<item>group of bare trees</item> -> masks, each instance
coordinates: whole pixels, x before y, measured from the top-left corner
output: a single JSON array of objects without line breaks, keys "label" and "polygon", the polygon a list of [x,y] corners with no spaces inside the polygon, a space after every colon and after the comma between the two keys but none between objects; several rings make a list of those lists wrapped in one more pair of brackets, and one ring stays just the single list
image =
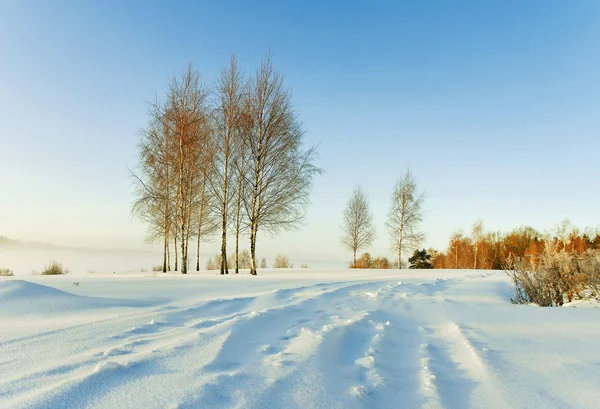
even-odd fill
[{"label": "group of bare trees", "polygon": [[256,252],[258,231],[274,233],[299,227],[304,217],[314,177],[322,171],[314,163],[317,154],[316,147],[303,148],[303,130],[292,105],[291,93],[285,88],[282,75],[277,73],[268,54],[254,75],[248,78],[243,75],[234,56],[222,71],[213,89],[201,83],[199,72],[190,64],[181,76],[173,78],[164,99],[150,104],[148,125],[142,131],[138,166],[133,172],[137,194],[132,211],[149,225],[148,240],[163,242],[163,273],[171,269],[171,244],[174,252],[175,269],[187,274],[189,259],[189,241],[197,240],[196,257],[196,270],[200,270],[200,243],[219,232],[221,240],[220,274],[228,274],[227,233],[235,234],[234,268],[239,273],[240,236],[248,234],[250,241],[250,273],[257,275]]},{"label": "group of bare trees", "polygon": [[[424,233],[418,229],[423,217],[422,207],[424,199],[424,193],[418,193],[416,180],[408,168],[395,184],[392,196],[391,207],[387,216],[386,226],[390,237],[391,246],[397,256],[397,266],[401,269],[403,249],[415,249],[424,239]],[[356,254],[359,250],[372,245],[376,238],[376,230],[367,197],[360,187],[356,187],[352,194],[343,213],[341,244],[347,249],[353,253],[353,267],[357,266]]]}]

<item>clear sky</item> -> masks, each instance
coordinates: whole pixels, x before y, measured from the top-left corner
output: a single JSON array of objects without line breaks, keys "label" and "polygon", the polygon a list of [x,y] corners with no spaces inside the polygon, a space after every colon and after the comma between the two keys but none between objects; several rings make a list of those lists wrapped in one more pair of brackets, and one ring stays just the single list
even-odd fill
[{"label": "clear sky", "polygon": [[482,217],[487,228],[505,230],[525,224],[544,230],[566,217],[579,227],[600,225],[600,1],[555,0],[425,1],[301,1],[184,2],[180,1],[6,1],[0,2],[0,235],[77,246],[141,248],[144,240],[144,226],[131,218],[132,187],[127,168],[135,164],[139,130],[146,122],[146,101],[163,92],[169,79],[192,61],[209,84],[234,51],[245,71],[251,74],[269,48],[292,93],[297,111],[305,126],[307,143],[320,143],[319,165],[327,172],[317,179],[305,226],[300,232],[286,233],[275,239],[258,236],[259,255],[280,252],[314,262],[344,262],[351,257],[338,245],[342,210],[354,186],[361,185],[369,196],[380,236],[369,252],[391,256],[384,224],[394,181],[409,166],[427,195],[423,228],[429,237],[424,245],[445,249],[450,234],[458,228],[468,231],[474,220]]}]

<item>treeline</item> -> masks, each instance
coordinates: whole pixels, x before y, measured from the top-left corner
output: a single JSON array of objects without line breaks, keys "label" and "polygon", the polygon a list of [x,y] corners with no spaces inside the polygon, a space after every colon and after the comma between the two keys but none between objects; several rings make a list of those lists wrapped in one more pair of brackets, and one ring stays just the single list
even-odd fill
[{"label": "treeline", "polygon": [[[304,217],[314,177],[322,171],[314,165],[317,153],[315,147],[303,148],[304,131],[293,107],[290,91],[284,86],[283,77],[273,66],[268,54],[254,74],[247,77],[241,71],[234,56],[221,72],[216,82],[208,88],[201,80],[200,73],[191,65],[179,76],[172,79],[163,98],[149,104],[148,122],[141,135],[138,166],[132,172],[135,181],[136,197],[132,212],[148,224],[148,241],[161,241],[163,248],[163,272],[170,271],[174,260],[174,270],[188,273],[190,259],[189,243],[196,240],[196,270],[200,270],[200,244],[218,234],[221,240],[221,252],[218,261],[221,274],[228,274],[230,267],[238,273],[242,260],[239,247],[240,235],[249,236],[249,262],[251,274],[257,275],[256,248],[258,231],[274,234],[299,227]],[[228,234],[234,234],[235,248],[232,264],[228,263],[227,248]]]},{"label": "treeline", "polygon": [[446,252],[439,252],[431,248],[428,253],[432,256],[431,263],[435,268],[462,269],[503,269],[509,259],[522,259],[535,268],[548,246],[553,252],[584,253],[589,250],[600,250],[600,233],[589,229],[582,231],[571,225],[568,221],[564,221],[551,233],[543,234],[531,227],[520,227],[507,233],[485,231],[482,220],[474,222],[470,235],[465,235],[460,232],[454,233],[450,238]]}]

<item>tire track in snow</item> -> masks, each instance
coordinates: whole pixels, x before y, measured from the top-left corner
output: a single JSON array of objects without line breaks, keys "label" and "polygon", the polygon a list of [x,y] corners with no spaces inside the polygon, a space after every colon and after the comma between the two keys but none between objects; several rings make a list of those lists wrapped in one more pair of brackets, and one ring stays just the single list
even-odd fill
[{"label": "tire track in snow", "polygon": [[[384,385],[384,379],[379,373],[380,362],[377,357],[380,347],[389,345],[385,342],[385,332],[391,328],[387,321],[378,322],[373,317],[382,298],[391,297],[399,283],[383,284],[375,282],[350,293],[352,299],[346,299],[346,313],[355,312],[355,318],[349,320],[337,319],[335,324],[326,325],[319,334],[320,341],[311,355],[286,367],[279,373],[270,386],[247,407],[256,408],[277,407],[296,408],[318,407],[339,408],[362,407],[370,401],[373,396],[372,392]],[[279,397],[286,397],[283,402]]]},{"label": "tire track in snow", "polygon": [[[198,375],[213,374],[212,381],[206,383],[200,396],[181,403],[179,407],[190,408],[201,406],[222,407],[246,407],[263,391],[289,374],[288,368],[295,367],[312,353],[322,340],[322,332],[327,332],[332,324],[330,305],[347,296],[354,289],[373,285],[370,283],[358,283],[309,294],[306,298],[301,295],[294,297],[289,304],[268,308],[253,315],[250,320],[240,322],[232,328],[219,353],[212,362],[196,371]],[[236,390],[232,390],[228,386],[232,376],[236,377]],[[218,390],[221,401],[213,398]],[[241,395],[239,390],[245,390],[245,395]],[[219,402],[228,402],[221,406]]]},{"label": "tire track in snow", "polygon": [[[31,370],[0,379],[0,391],[4,390],[30,396],[40,396],[51,391],[39,387],[40,383],[53,385],[52,389],[64,390],[70,384],[76,385],[85,380],[93,368],[129,370],[135,362],[141,362],[144,355],[188,342],[193,344],[198,334],[221,324],[226,328],[233,326],[236,320],[252,313],[238,312],[252,304],[246,296],[241,300],[235,297],[228,300],[219,299],[202,302],[200,305],[175,308],[168,306],[150,311],[143,311],[102,320],[102,324],[114,321],[120,322],[121,326],[142,319],[149,319],[153,316],[161,316],[166,320],[138,325],[108,338],[109,343],[93,338],[87,340],[97,352],[89,353],[89,348],[85,353],[73,354],[66,356],[69,352],[68,348],[62,348],[66,363],[58,367],[51,360],[46,366],[32,365],[27,367]],[[43,334],[41,345],[56,345],[51,339],[54,335],[64,337],[66,333],[73,332],[73,328],[66,328]],[[104,335],[107,328],[98,328],[93,323],[76,327],[77,333],[86,328]],[[198,321],[198,316],[217,317],[211,322],[207,319]],[[218,317],[220,313],[228,313],[238,311],[228,316]],[[304,294],[310,287],[308,287],[295,292]],[[27,338],[28,343],[34,341],[35,337]],[[15,346],[23,347],[19,342],[15,341]],[[294,303],[303,301],[295,298]]]}]

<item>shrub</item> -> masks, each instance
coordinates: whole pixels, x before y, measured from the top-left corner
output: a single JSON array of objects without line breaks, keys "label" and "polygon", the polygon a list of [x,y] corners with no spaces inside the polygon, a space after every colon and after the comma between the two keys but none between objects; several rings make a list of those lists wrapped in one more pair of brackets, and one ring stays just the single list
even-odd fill
[{"label": "shrub", "polygon": [[[221,266],[221,261],[222,257],[219,253],[212,258],[208,260],[206,266],[207,270],[220,270]],[[231,256],[227,262],[228,269],[232,269],[233,260]]]},{"label": "shrub", "polygon": [[378,269],[388,269],[391,267],[391,263],[389,261],[386,257],[376,257],[376,258],[372,260],[371,268]]},{"label": "shrub", "polygon": [[261,270],[262,269],[264,269],[268,268],[267,263],[265,258],[262,258],[260,265]]},{"label": "shrub", "polygon": [[368,269],[388,269],[391,267],[391,263],[389,261],[386,257],[378,257],[374,258],[368,253],[363,253],[361,257],[357,259],[355,267],[351,263],[349,268]]},{"label": "shrub", "polygon": [[580,299],[588,297],[595,297],[600,299],[600,262],[598,253],[590,251],[581,254],[568,252],[563,249],[558,251],[552,243],[548,242],[543,252],[536,261],[535,265],[522,258],[509,256],[504,270],[511,279],[515,290],[515,297],[510,299],[513,304],[525,304],[532,303],[542,306],[561,306],[566,302],[570,302],[575,298]]},{"label": "shrub", "polygon": [[364,253],[356,260],[356,264],[355,266],[351,266],[351,268],[361,268],[366,269],[371,268],[372,258],[370,254],[368,253]]},{"label": "shrub", "polygon": [[290,268],[290,266],[289,259],[284,255],[278,254],[275,259],[273,264],[273,268]]},{"label": "shrub", "polygon": [[0,268],[0,276],[14,276],[13,271],[7,268]]},{"label": "shrub", "polygon": [[301,264],[301,268],[307,269],[308,267],[308,265],[306,264]]},{"label": "shrub", "polygon": [[[238,269],[250,269],[251,265],[251,260],[249,251],[246,249],[242,249],[238,254]],[[235,253],[232,253],[228,259],[227,264],[229,269],[235,269]],[[220,261],[222,257],[218,256],[218,263],[215,269],[220,269]]]},{"label": "shrub", "polygon": [[51,261],[49,265],[45,267],[41,274],[42,275],[62,275],[70,273],[67,269],[63,268],[62,264],[55,261]]},{"label": "shrub", "polygon": [[162,264],[160,265],[156,265],[152,267],[152,271],[155,272],[162,272],[163,270],[163,266]]}]

